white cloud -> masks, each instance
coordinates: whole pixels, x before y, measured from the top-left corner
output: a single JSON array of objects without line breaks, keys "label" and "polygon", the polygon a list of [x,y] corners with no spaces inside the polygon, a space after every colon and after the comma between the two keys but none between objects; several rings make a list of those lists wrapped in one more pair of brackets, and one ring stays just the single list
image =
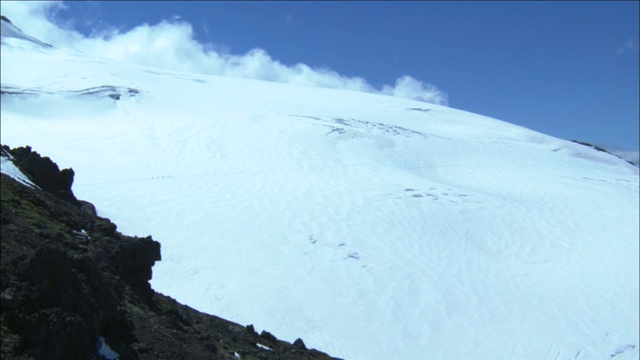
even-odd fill
[{"label": "white cloud", "polygon": [[54,46],[72,48],[88,54],[134,64],[188,72],[192,72],[248,78],[294,84],[361,91],[412,99],[444,105],[448,104],[447,95],[434,86],[405,75],[397,79],[394,85],[384,85],[381,90],[375,88],[362,78],[345,76],[326,68],[316,68],[300,63],[291,66],[285,65],[274,59],[264,50],[256,48],[242,55],[230,54],[211,44],[203,44],[196,41],[191,24],[185,22],[174,16],[170,21],[163,21],[156,25],[143,24],[125,32],[109,26],[86,37],[73,29],[73,22],[64,23],[55,15],[66,6],[61,2],[2,2],[1,4],[1,12],[26,33]]},{"label": "white cloud", "polygon": [[434,103],[448,103],[447,95],[439,91],[434,85],[426,84],[407,75],[397,78],[394,88],[386,84],[382,89],[382,93],[398,97],[409,98],[422,101]]}]

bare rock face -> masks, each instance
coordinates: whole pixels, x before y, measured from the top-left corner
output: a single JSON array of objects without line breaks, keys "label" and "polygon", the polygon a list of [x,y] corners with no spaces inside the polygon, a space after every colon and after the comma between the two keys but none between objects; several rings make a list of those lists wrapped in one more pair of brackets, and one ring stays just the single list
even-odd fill
[{"label": "bare rock face", "polygon": [[[1,277],[0,302],[2,309],[0,323],[2,327],[0,355],[1,359],[102,359],[116,353],[120,359],[238,359],[322,359],[331,359],[326,354],[305,347],[301,339],[294,346],[265,331],[259,334],[250,326],[242,326],[211,315],[201,313],[153,290],[149,284],[154,263],[161,259],[160,244],[150,237],[129,237],[118,232],[116,225],[107,219],[97,216],[93,205],[76,199],[71,190],[73,170],[59,170],[56,164],[26,147],[12,150],[3,146],[3,156],[10,153],[19,167],[40,189],[26,186],[1,173]],[[106,345],[113,353],[105,352]]]},{"label": "bare rock face", "polygon": [[24,173],[29,177],[31,181],[42,189],[63,199],[72,202],[77,201],[71,190],[75,174],[73,169],[66,169],[60,170],[57,165],[49,157],[42,157],[28,146],[11,149],[3,145],[3,150],[9,153],[14,159],[14,164]]},{"label": "bare rock face", "polygon": [[152,267],[156,261],[161,260],[160,245],[149,236],[132,242],[124,242],[119,244],[114,251],[112,257],[116,269],[124,281],[141,297],[146,299],[154,295],[149,283],[152,277]]}]

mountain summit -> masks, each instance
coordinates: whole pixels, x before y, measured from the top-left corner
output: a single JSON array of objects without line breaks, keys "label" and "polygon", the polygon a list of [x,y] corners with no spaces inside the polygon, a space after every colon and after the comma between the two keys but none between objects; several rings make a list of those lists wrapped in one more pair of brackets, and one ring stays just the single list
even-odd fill
[{"label": "mountain summit", "polygon": [[35,48],[23,40],[2,40],[2,142],[14,147],[28,144],[75,170],[74,192],[79,198],[92,199],[100,215],[111,218],[123,232],[140,236],[151,234],[163,246],[163,260],[154,266],[153,288],[199,310],[272,331],[289,341],[302,336],[308,345],[345,359],[638,359],[639,169],[614,156],[492,118],[438,105],[378,95],[181,72],[129,65],[58,48]]}]

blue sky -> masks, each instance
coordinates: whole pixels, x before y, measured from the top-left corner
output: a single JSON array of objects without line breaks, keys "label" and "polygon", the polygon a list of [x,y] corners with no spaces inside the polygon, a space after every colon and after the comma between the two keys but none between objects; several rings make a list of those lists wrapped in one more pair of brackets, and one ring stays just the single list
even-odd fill
[{"label": "blue sky", "polygon": [[[109,38],[109,33],[127,34],[146,22],[151,28],[161,22],[190,24],[192,40],[203,45],[203,50],[241,57],[256,48],[263,49],[268,60],[290,67],[300,64],[347,78],[359,78],[377,89],[393,85],[401,76],[408,75],[428,90],[447,97],[449,106],[497,118],[564,139],[578,139],[607,147],[638,151],[639,116],[639,59],[638,50],[639,6],[637,1],[575,2],[316,2],[172,2],[66,2],[64,7],[48,7],[46,17],[59,27],[78,32],[84,36]],[[11,18],[10,9],[3,3],[3,14]]]}]

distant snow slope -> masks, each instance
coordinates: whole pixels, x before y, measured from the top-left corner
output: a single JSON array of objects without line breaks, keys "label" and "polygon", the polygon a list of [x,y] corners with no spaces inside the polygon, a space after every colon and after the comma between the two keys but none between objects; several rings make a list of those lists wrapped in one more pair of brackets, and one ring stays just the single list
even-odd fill
[{"label": "distant snow slope", "polygon": [[440,106],[378,95],[141,68],[85,56],[70,50],[37,48],[19,38],[2,38],[2,143],[12,146],[28,145],[76,172],[74,191],[78,198],[90,200],[126,234],[151,235],[162,244],[163,259],[154,269],[153,288],[197,309],[272,332],[289,341],[301,336],[307,345],[346,359],[638,359],[639,170],[611,155],[487,117]]}]

